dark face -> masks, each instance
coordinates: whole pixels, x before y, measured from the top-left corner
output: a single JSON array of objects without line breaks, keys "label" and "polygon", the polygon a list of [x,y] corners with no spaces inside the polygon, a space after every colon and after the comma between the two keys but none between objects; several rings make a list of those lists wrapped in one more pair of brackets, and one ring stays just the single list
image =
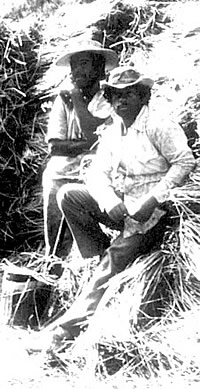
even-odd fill
[{"label": "dark face", "polygon": [[144,104],[144,99],[141,98],[137,90],[134,86],[133,86],[122,89],[116,89],[113,91],[112,98],[112,104],[117,114],[123,118],[125,120],[131,121],[133,122],[139,113],[141,109]]},{"label": "dark face", "polygon": [[73,55],[71,59],[71,70],[73,82],[75,82],[80,89],[88,88],[92,86],[97,82],[99,81],[99,78],[94,65],[93,56],[92,54],[87,52],[82,52],[84,53],[78,53]]}]

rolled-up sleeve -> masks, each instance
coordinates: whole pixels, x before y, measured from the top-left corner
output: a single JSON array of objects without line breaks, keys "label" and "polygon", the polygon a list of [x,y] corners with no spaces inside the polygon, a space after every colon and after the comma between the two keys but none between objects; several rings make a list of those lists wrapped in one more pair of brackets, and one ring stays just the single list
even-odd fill
[{"label": "rolled-up sleeve", "polygon": [[67,110],[60,96],[61,95],[58,95],[55,100],[49,117],[48,128],[46,138],[46,142],[50,141],[52,139],[56,139],[65,140],[68,129],[68,124],[67,126],[68,121],[67,114]]}]

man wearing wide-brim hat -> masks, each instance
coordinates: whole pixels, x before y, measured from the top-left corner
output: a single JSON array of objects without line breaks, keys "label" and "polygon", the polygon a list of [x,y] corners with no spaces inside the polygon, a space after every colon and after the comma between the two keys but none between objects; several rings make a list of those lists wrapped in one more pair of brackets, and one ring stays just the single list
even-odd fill
[{"label": "man wearing wide-brim hat", "polygon": [[56,65],[59,72],[59,67],[64,67],[67,76],[61,87],[60,93],[56,98],[50,115],[46,140],[49,146],[50,158],[43,176],[44,212],[44,223],[45,235],[46,255],[55,255],[62,258],[67,256],[72,246],[73,239],[71,233],[63,219],[61,224],[61,213],[57,205],[56,196],[57,190],[65,183],[70,181],[74,182],[80,179],[80,162],[83,156],[91,150],[97,141],[96,128],[105,120],[93,116],[88,109],[88,105],[95,97],[95,101],[102,100],[101,94],[99,91],[100,85],[100,81],[105,78],[105,73],[116,67],[118,60],[117,54],[112,50],[104,48],[99,42],[92,40],[86,40],[80,37],[71,39],[65,53],[56,60]]}]

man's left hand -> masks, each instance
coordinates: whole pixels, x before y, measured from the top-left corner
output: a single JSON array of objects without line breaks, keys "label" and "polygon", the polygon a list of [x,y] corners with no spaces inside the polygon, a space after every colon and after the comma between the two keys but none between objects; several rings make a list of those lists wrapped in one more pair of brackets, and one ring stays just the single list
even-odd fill
[{"label": "man's left hand", "polygon": [[139,210],[135,214],[131,215],[132,218],[137,221],[141,223],[145,223],[151,216],[153,212],[156,207],[157,205],[158,207],[158,202],[155,197],[151,196],[148,200],[145,201]]}]

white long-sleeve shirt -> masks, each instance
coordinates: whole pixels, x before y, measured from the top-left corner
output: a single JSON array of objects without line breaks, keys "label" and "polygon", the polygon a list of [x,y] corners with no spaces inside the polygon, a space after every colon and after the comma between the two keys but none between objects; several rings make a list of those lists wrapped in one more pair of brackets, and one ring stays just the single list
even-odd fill
[{"label": "white long-sleeve shirt", "polygon": [[92,166],[87,177],[87,185],[90,192],[97,201],[101,209],[108,212],[123,199],[129,214],[132,215],[139,209],[141,204],[150,196],[154,196],[160,204],[168,199],[170,189],[181,184],[186,176],[188,175],[195,165],[195,160],[191,150],[187,144],[187,139],[183,131],[180,126],[174,123],[167,117],[162,117],[158,120],[156,116],[151,114],[148,107],[144,106],[135,121],[130,127],[126,129],[120,117],[116,115],[113,116],[113,120],[108,123],[103,125],[105,130]]}]

